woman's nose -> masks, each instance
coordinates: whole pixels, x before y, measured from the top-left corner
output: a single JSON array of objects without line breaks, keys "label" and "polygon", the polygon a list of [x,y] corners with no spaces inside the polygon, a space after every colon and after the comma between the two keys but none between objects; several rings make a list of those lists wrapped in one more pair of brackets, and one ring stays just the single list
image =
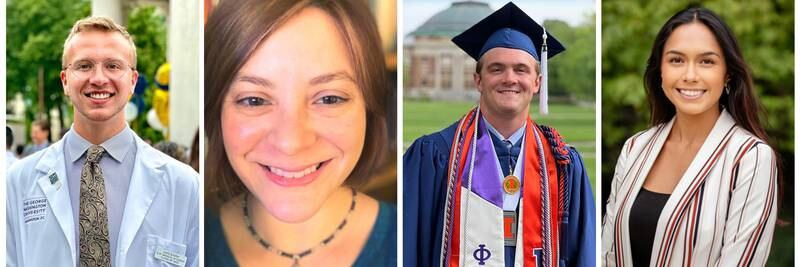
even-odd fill
[{"label": "woman's nose", "polygon": [[684,81],[687,82],[696,82],[697,80],[697,78],[696,67],[691,64],[689,64],[686,68],[686,70],[684,74]]},{"label": "woman's nose", "polygon": [[271,134],[270,141],[279,151],[287,155],[291,155],[299,153],[316,142],[316,134],[307,111],[303,108],[295,108],[282,112],[281,118],[273,127],[273,134]]}]

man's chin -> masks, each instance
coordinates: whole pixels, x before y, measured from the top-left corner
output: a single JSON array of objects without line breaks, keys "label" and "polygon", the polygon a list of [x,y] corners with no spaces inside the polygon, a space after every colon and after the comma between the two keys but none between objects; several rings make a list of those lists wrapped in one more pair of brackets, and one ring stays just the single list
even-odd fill
[{"label": "man's chin", "polygon": [[505,103],[501,103],[501,104],[497,106],[497,110],[500,112],[508,114],[513,114],[521,112],[526,112],[528,107],[529,106],[524,104],[526,103],[521,103],[517,101],[510,101],[512,102]]},{"label": "man's chin", "polygon": [[124,116],[119,112],[114,112],[110,110],[101,109],[99,110],[91,110],[83,112],[80,112],[87,121],[88,122],[100,123],[107,122],[111,121],[118,118],[124,121]]},{"label": "man's chin", "polygon": [[493,117],[506,118],[510,119],[515,117],[522,113],[527,113],[526,110],[515,107],[499,106],[488,108],[482,107],[483,112],[489,114]]}]

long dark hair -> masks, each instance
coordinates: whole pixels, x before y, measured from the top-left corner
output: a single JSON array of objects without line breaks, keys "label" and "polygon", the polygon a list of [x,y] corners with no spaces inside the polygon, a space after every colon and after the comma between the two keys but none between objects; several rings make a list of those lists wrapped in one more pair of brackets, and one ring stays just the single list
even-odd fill
[{"label": "long dark hair", "polygon": [[690,7],[679,12],[673,16],[663,25],[655,39],[645,72],[644,83],[651,109],[650,122],[652,126],[667,122],[676,114],[675,107],[667,98],[661,88],[661,64],[665,43],[675,29],[683,25],[691,23],[701,23],[710,29],[722,49],[726,64],[729,93],[723,93],[719,101],[721,107],[725,107],[738,125],[766,142],[768,137],[760,119],[764,114],[763,108],[759,103],[753,89],[753,81],[751,72],[745,61],[737,40],[730,29],[720,17],[710,10],[702,7]]},{"label": "long dark hair", "polygon": [[[706,26],[713,33],[723,52],[726,64],[729,93],[723,93],[719,99],[720,108],[725,107],[731,115],[737,125],[748,131],[765,142],[770,143],[765,129],[762,125],[761,118],[765,118],[764,110],[754,93],[752,73],[745,61],[737,40],[728,26],[719,16],[710,10],[702,7],[689,7],[673,15],[662,27],[657,35],[648,60],[644,78],[644,83],[651,109],[650,120],[652,126],[667,122],[675,116],[676,111],[674,106],[665,95],[661,87],[661,64],[665,43],[675,29],[683,25],[691,23],[700,23]],[[778,202],[779,208],[783,197],[783,191],[782,166],[779,155],[775,153],[778,170],[779,198]]]},{"label": "long dark hair", "polygon": [[367,121],[364,147],[358,162],[346,181],[347,185],[362,185],[369,179],[377,164],[383,160],[388,137],[385,110],[387,92],[384,57],[380,44],[380,37],[372,14],[364,1],[328,0],[273,0],[269,1],[257,0],[227,0],[221,2],[212,12],[207,23],[205,33],[205,129],[208,140],[208,151],[205,163],[206,183],[206,196],[210,197],[212,202],[218,201],[223,202],[247,190],[235,173],[225,153],[221,126],[221,110],[223,100],[234,77],[256,48],[287,20],[305,8],[312,7],[320,8],[333,18],[346,44],[348,55],[353,65],[356,81],[364,97],[367,115]]}]

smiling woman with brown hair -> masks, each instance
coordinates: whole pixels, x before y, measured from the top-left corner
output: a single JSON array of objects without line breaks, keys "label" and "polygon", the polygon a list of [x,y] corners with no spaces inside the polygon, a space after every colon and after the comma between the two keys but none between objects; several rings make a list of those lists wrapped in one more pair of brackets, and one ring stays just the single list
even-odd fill
[{"label": "smiling woman with brown hair", "polygon": [[616,165],[602,230],[602,255],[605,266],[719,266],[764,265],[768,256],[777,214],[778,178],[777,159],[759,119],[762,110],[753,90],[753,81],[738,44],[730,29],[716,14],[706,8],[688,8],[677,13],[662,27],[655,40],[644,78],[651,109],[651,128],[627,139]]},{"label": "smiling woman with brown hair", "polygon": [[385,84],[385,67],[374,20],[366,5],[356,1],[221,1],[209,18],[205,36],[206,91],[206,128],[209,138],[209,152],[206,167],[207,195],[223,203],[206,214],[206,263],[212,266],[253,265],[286,266],[383,266],[396,264],[396,209],[359,192],[354,187],[363,184],[369,177],[387,142],[384,108],[387,91]]}]

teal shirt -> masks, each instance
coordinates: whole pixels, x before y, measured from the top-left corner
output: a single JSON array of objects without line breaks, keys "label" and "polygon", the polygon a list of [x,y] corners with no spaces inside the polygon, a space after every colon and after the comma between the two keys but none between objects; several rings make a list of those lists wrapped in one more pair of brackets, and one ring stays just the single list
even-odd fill
[{"label": "teal shirt", "polygon": [[[396,222],[397,212],[396,207],[390,204],[383,202],[379,202],[379,212],[372,230],[364,247],[353,265],[357,267],[364,266],[396,266],[397,259],[396,250],[397,226]],[[222,228],[221,222],[217,213],[206,210],[205,223],[205,266],[238,266],[228,244]]]}]

